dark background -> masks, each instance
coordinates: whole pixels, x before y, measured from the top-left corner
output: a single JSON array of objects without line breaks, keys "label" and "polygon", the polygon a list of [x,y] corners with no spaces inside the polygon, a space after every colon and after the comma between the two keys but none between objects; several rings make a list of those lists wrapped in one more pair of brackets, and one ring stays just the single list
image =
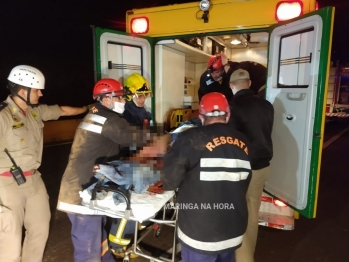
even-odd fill
[{"label": "dark background", "polygon": [[[28,1],[2,0],[0,6],[0,101],[4,100],[8,94],[6,87],[7,77],[12,68],[21,64],[27,64],[38,68],[44,73],[46,80],[44,95],[41,99],[41,103],[80,106],[92,103],[92,91],[94,82],[93,42],[91,25],[125,31],[125,14],[127,10],[138,8],[151,7],[178,3],[193,2],[186,0],[177,0],[125,1],[119,0],[51,1]],[[340,64],[345,65],[349,63],[349,29],[349,0],[319,0],[319,7],[328,6],[336,6],[332,53],[331,60],[335,62],[339,60]],[[221,17],[229,17],[229,14],[225,14]]]}]

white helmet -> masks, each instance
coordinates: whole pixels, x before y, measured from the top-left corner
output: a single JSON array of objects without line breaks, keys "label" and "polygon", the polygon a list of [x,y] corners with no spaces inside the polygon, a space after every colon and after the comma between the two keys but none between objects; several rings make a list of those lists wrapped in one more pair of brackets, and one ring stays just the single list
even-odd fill
[{"label": "white helmet", "polygon": [[12,82],[19,85],[30,88],[39,89],[44,89],[45,87],[45,78],[42,72],[36,68],[26,65],[21,65],[14,67],[11,71],[7,79]]}]

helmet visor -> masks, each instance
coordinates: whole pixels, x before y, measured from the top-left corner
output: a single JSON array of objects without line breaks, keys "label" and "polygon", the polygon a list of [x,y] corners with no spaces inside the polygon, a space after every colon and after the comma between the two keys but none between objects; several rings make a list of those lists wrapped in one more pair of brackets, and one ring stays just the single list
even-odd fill
[{"label": "helmet visor", "polygon": [[146,99],[152,96],[152,91],[146,91],[142,92],[141,90],[141,92],[137,91],[134,95],[135,96],[138,98],[144,96],[145,100]]}]

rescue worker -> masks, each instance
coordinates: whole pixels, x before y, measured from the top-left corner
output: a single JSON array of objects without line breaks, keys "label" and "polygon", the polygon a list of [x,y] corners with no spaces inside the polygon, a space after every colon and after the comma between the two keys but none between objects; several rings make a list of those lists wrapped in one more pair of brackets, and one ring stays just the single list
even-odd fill
[{"label": "rescue worker", "polygon": [[255,93],[249,88],[252,84],[247,70],[239,69],[232,73],[230,80],[230,86],[234,95],[230,104],[232,113],[229,122],[232,127],[244,133],[251,143],[249,152],[250,156],[252,171],[252,178],[246,196],[249,215],[247,229],[244,235],[242,246],[236,252],[236,258],[237,262],[253,262],[258,230],[259,211],[263,189],[270,172],[270,161],[273,155],[273,148],[271,136],[274,119],[274,108],[270,102],[255,95]]},{"label": "rescue worker", "polygon": [[[150,129],[151,113],[145,109],[145,103],[146,99],[150,97],[152,93],[149,83],[143,76],[137,73],[133,73],[126,78],[124,85],[125,89],[129,90],[132,95],[128,96],[125,106],[125,110],[123,116],[127,121],[130,125],[138,127],[142,129]],[[120,223],[120,219],[113,218],[109,236],[109,238],[111,249],[114,254],[119,257],[124,257],[127,249],[128,244],[123,245],[120,243],[126,243],[132,240],[135,227],[135,222],[131,220],[126,222]],[[122,149],[122,156],[124,159],[132,156],[132,152],[127,148]],[[121,234],[121,239],[126,239],[129,241],[120,241],[116,236]],[[137,256],[134,254],[130,254],[130,258],[134,258]]]},{"label": "rescue worker", "polygon": [[149,82],[141,75],[137,73],[133,73],[125,79],[125,88],[129,89],[129,91],[134,95],[129,96],[131,101],[127,101],[125,105],[125,111],[123,117],[132,125],[137,126],[141,128],[145,127],[148,128],[150,127],[150,122],[152,118],[151,113],[147,111],[145,107],[145,103],[146,99],[152,95],[152,91],[150,87]]},{"label": "rescue worker", "polygon": [[229,105],[224,95],[215,92],[204,95],[200,103],[199,116],[204,126],[194,127],[180,133],[171,147],[164,157],[164,173],[163,184],[164,190],[173,190],[178,188],[178,237],[182,246],[181,253],[183,262],[202,261],[212,262],[223,261],[235,261],[234,252],[241,244],[243,235],[246,229],[247,217],[246,193],[251,177],[251,169],[249,159],[249,145],[247,139],[243,134],[227,125],[230,115]]},{"label": "rescue worker", "polygon": [[[120,83],[113,79],[105,78],[96,83],[93,90],[93,98],[98,102],[91,106],[89,112],[82,121],[77,129],[66,169],[62,178],[57,208],[62,211],[67,212],[72,225],[71,235],[74,247],[74,262],[91,261],[114,261],[111,253],[108,248],[108,243],[105,228],[106,216],[94,215],[94,211],[88,208],[80,205],[81,199],[78,193],[98,181],[94,178],[93,167],[96,165],[106,163],[113,160],[117,160],[120,156],[120,148],[123,146],[127,147],[134,146],[140,147],[144,146],[149,142],[150,136],[147,132],[131,126],[127,122],[122,116],[125,108],[125,97],[129,95]],[[157,142],[151,147],[144,147],[141,151],[142,155],[152,157],[165,152],[166,147]]]},{"label": "rescue worker", "polygon": [[[49,233],[50,211],[47,191],[38,170],[42,161],[43,143],[43,121],[55,120],[62,116],[70,116],[85,113],[87,108],[77,108],[65,106],[39,104],[39,100],[45,87],[45,78],[42,72],[36,68],[26,65],[20,65],[13,68],[8,77],[8,88],[11,94],[6,100],[0,103],[0,219],[0,261],[13,262],[17,261],[28,262],[42,262],[43,254]],[[22,229],[23,225],[25,229],[25,237],[22,248]]]},{"label": "rescue worker", "polygon": [[254,93],[255,94],[263,98],[265,97],[265,86],[266,82],[267,70],[265,66],[261,64],[256,62],[250,61],[234,62],[230,61],[228,62],[230,66],[228,75],[231,76],[231,75],[234,71],[238,69],[242,69],[246,70],[249,74],[251,80],[251,84],[249,89],[253,91]]},{"label": "rescue worker", "polygon": [[200,86],[198,90],[198,97],[200,102],[202,98],[205,94],[212,92],[218,92],[223,94],[226,98],[229,101],[233,95],[229,86],[229,78],[228,71],[230,67],[226,55],[223,53],[215,55],[209,58],[207,66],[207,70],[201,75],[200,80]]},{"label": "rescue worker", "polygon": [[229,103],[233,95],[229,86],[229,80],[231,75],[235,70],[239,69],[243,69],[249,72],[252,82],[250,89],[256,94],[264,98],[265,94],[266,74],[266,67],[256,62],[248,61],[236,62],[230,61],[229,62],[227,56],[223,53],[216,55],[211,57],[208,62],[207,70],[202,75],[200,79],[200,86],[198,92],[199,101],[201,100],[202,96],[208,93],[213,92],[219,92],[225,95]]}]

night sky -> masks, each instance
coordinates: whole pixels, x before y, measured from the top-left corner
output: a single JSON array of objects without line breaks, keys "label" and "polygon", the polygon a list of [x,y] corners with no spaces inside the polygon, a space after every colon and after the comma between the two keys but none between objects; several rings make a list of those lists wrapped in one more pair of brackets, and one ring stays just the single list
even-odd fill
[{"label": "night sky", "polygon": [[[125,12],[130,9],[157,6],[178,3],[192,2],[183,0],[170,0],[132,1],[110,0],[60,1],[56,3],[52,1],[23,1],[10,0],[1,2],[0,14],[0,101],[4,100],[8,93],[6,86],[8,74],[13,67],[20,64],[32,65],[40,69],[46,77],[46,88],[40,102],[50,104],[80,106],[92,103],[92,91],[94,83],[93,46],[91,25],[125,31]],[[319,0],[319,6],[335,6],[336,10],[332,54],[332,61],[339,60],[342,65],[349,63],[349,14],[349,0]]]}]

